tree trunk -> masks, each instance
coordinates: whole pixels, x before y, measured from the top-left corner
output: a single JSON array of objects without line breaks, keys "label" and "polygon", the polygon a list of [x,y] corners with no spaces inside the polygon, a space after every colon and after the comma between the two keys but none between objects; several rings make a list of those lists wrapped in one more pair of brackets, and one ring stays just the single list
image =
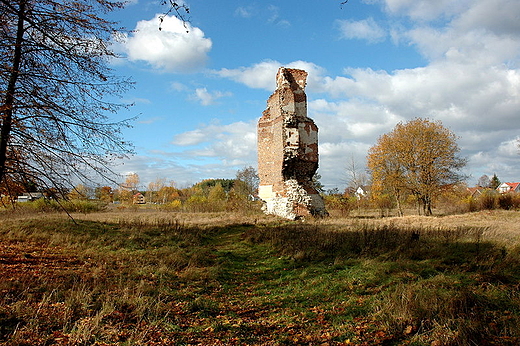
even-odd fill
[{"label": "tree trunk", "polygon": [[431,198],[432,197],[429,196],[425,197],[425,215],[429,216],[433,215],[431,207]]},{"label": "tree trunk", "polygon": [[395,189],[394,187],[394,193],[395,195],[398,212],[398,216],[400,217],[404,216],[404,213],[403,213],[400,201],[400,193],[399,189]]},{"label": "tree trunk", "polygon": [[19,5],[16,38],[12,60],[11,72],[9,78],[4,104],[0,106],[2,122],[0,133],[0,183],[4,180],[6,172],[6,168],[8,145],[12,128],[13,113],[13,109],[15,97],[16,85],[19,75],[19,70],[21,62],[24,30],[24,17],[26,1],[24,0],[20,0]]}]

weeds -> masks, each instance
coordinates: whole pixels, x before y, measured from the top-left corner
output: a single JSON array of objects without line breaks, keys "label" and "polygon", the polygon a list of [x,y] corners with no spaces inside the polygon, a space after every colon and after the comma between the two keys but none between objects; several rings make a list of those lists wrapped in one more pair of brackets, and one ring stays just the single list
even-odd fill
[{"label": "weeds", "polygon": [[[392,220],[364,222],[354,221],[309,223],[283,222],[270,217],[261,221],[207,213],[197,220],[189,220],[186,214],[142,214],[126,212],[83,215],[72,222],[64,216],[54,215],[37,218],[5,219],[0,226],[0,275],[5,279],[0,281],[0,345],[75,345],[106,344],[137,345],[186,344],[271,345],[275,344],[338,345],[517,345],[520,341],[520,293],[520,245],[512,241],[502,244],[490,223],[471,224],[469,215],[464,225],[458,225],[456,219],[438,219],[436,224],[420,224],[421,219],[402,219],[402,224]],[[504,233],[513,232],[516,214],[485,215],[484,219],[513,220]]]},{"label": "weeds", "polygon": [[21,215],[37,213],[67,212],[71,213],[76,212],[85,214],[103,211],[106,207],[106,203],[100,201],[90,200],[61,200],[59,201],[41,198],[34,201],[19,203],[10,206],[11,210],[8,212],[14,212],[17,214]]}]

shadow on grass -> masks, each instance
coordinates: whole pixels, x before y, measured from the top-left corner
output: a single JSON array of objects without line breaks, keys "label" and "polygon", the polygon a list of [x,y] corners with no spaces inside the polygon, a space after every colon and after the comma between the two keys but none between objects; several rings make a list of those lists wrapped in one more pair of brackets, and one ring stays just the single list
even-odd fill
[{"label": "shadow on grass", "polygon": [[[40,244],[40,248],[3,258],[4,281],[0,284],[0,344],[11,345],[78,344],[104,343],[136,345],[166,340],[172,344],[297,344],[304,341],[308,344],[375,344],[456,345],[516,344],[519,340],[520,308],[520,249],[506,249],[484,239],[482,228],[418,228],[372,225],[364,222],[341,230],[327,225],[284,222],[275,224],[236,224],[219,227],[186,226],[173,219],[158,219],[152,222],[122,219],[114,223],[57,219],[31,220],[0,226],[0,238],[7,244]],[[61,267],[43,267],[50,248],[56,248],[56,258],[69,265]],[[23,271],[17,267],[26,264]]]}]

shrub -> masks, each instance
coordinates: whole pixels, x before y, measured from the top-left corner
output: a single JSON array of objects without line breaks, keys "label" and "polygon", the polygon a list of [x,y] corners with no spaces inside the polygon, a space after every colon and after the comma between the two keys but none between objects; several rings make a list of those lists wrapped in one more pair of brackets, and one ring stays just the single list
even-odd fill
[{"label": "shrub", "polygon": [[335,210],[339,212],[341,216],[348,216],[352,208],[352,204],[350,203],[349,199],[340,195],[326,195],[325,197],[324,195],[324,200],[326,207],[326,209],[330,211]]},{"label": "shrub", "polygon": [[106,207],[106,203],[94,200],[59,200],[59,201],[40,198],[40,199],[33,201],[16,204],[16,209],[20,212],[69,212],[89,213],[103,211]]},{"label": "shrub", "polygon": [[496,207],[496,199],[494,194],[486,194],[488,193],[484,194],[479,198],[480,204],[480,209],[489,210],[495,209]]},{"label": "shrub", "polygon": [[182,206],[182,202],[180,200],[176,199],[177,200],[174,200],[169,203],[162,205],[161,208],[168,210],[174,211],[178,211],[180,210]]},{"label": "shrub", "polygon": [[209,211],[207,197],[201,195],[195,194],[197,195],[190,196],[186,201],[184,205],[184,206],[187,211],[194,212],[202,212]]},{"label": "shrub", "polygon": [[106,208],[106,203],[101,201],[89,200],[73,200],[62,203],[66,210],[74,212],[86,213],[90,213],[102,211]]},{"label": "shrub", "polygon": [[499,208],[506,210],[509,210],[513,208],[513,199],[512,194],[508,193],[504,194],[501,194],[498,198],[498,204]]},{"label": "shrub", "polygon": [[479,210],[479,207],[478,202],[475,198],[471,196],[468,196],[462,200],[462,203],[466,206],[466,210],[469,212],[474,212]]},{"label": "shrub", "polygon": [[385,195],[380,195],[372,197],[372,201],[375,207],[380,211],[380,215],[381,217],[388,216],[391,209],[392,210],[395,206],[395,204],[392,198],[387,194],[383,194]]},{"label": "shrub", "polygon": [[514,209],[519,209],[520,207],[520,193],[513,193],[511,194],[512,198],[512,205]]}]

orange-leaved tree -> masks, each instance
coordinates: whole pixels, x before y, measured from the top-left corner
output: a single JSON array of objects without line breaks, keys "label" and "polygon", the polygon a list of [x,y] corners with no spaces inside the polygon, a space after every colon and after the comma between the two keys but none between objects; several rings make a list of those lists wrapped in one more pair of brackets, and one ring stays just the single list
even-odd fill
[{"label": "orange-leaved tree", "polygon": [[458,172],[466,165],[466,159],[458,156],[460,150],[457,144],[457,136],[439,121],[431,121],[427,119],[417,118],[405,123],[400,123],[389,133],[382,135],[374,146],[370,148],[367,160],[368,167],[371,173],[375,192],[390,192],[394,195],[400,215],[402,215],[400,200],[404,192],[414,195],[422,207],[425,215],[432,215],[432,204],[436,195],[447,185],[457,183],[464,177]]}]

